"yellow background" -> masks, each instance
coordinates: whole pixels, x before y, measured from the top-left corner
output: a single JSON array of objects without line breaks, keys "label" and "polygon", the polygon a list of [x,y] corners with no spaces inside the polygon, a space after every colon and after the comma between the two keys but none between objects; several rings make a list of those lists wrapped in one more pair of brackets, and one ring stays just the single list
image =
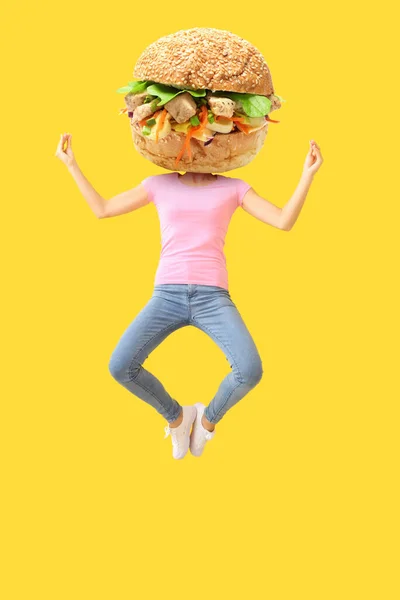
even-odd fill
[{"label": "yellow background", "polygon": [[[54,2],[15,2],[2,9],[1,179],[2,195],[2,401],[1,436],[2,532],[1,589],[4,600],[153,599],[390,599],[399,598],[398,559],[398,302],[398,96],[395,92],[397,65],[395,58],[396,22],[388,1],[369,7],[364,3],[209,4]],[[225,417],[202,458],[173,461],[161,416],[114,381],[108,371],[109,357],[125,328],[150,298],[160,249],[158,219],[154,205],[118,218],[97,221],[63,164],[54,155],[61,132],[72,132],[76,160],[91,183],[107,199],[138,184],[144,177],[164,171],[135,153],[126,116],[118,116],[124,97],[114,91],[131,80],[134,63],[145,46],[164,34],[197,25],[229,29],[254,43],[263,53],[271,69],[275,91],[287,101],[275,114],[281,123],[271,124],[264,149],[248,167],[227,174],[248,180],[259,194],[282,207],[297,186],[311,137],[320,144],[324,158],[297,223],[289,234],[269,227],[239,209],[234,215],[226,243],[231,293],[260,350],[265,368],[263,381]],[[209,402],[229,367],[222,353],[204,333],[190,327],[177,331],[150,355],[146,364],[180,403]]]}]

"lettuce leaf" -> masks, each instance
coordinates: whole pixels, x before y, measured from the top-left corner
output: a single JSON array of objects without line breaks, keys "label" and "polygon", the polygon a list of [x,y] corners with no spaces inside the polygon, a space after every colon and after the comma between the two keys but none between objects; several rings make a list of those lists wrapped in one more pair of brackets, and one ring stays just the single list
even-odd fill
[{"label": "lettuce leaf", "polygon": [[126,94],[131,93],[139,93],[145,91],[147,87],[151,82],[145,81],[130,81],[127,86],[122,87],[117,90],[116,89],[117,93],[122,93]]},{"label": "lettuce leaf", "polygon": [[240,103],[245,114],[250,117],[260,117],[269,113],[272,105],[272,102],[265,96],[253,94],[230,92],[218,92],[218,95],[229,98]]},{"label": "lettuce leaf", "polygon": [[139,93],[145,91],[149,94],[159,98],[158,107],[163,105],[176,96],[181,93],[188,92],[194,97],[204,97],[206,94],[206,89],[200,89],[197,90],[175,87],[149,81],[132,81],[126,86],[122,87],[117,90],[117,93],[122,93],[126,94],[131,93]]},{"label": "lettuce leaf", "polygon": [[150,94],[158,97],[162,100],[156,105],[160,107],[181,93],[188,92],[195,97],[202,97],[206,95],[206,90],[199,89],[199,90],[184,89],[179,89],[175,87],[171,86],[167,86],[163,84],[156,83],[148,86],[146,91]]}]

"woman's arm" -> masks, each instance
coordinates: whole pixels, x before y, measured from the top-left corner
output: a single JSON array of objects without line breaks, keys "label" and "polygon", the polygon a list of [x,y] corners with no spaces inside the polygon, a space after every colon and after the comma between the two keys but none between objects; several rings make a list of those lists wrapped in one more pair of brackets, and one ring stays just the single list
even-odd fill
[{"label": "woman's arm", "polygon": [[96,216],[99,218],[107,218],[124,214],[131,212],[149,203],[149,199],[146,189],[141,184],[131,189],[117,195],[106,201],[93,187],[83,174],[76,162],[67,168],[75,180],[81,192]]},{"label": "woman's arm", "polygon": [[80,191],[89,205],[96,217],[101,218],[104,216],[105,208],[105,201],[99,193],[97,192],[86,178],[75,161],[73,161],[68,167],[68,169],[75,181]]},{"label": "woman's arm", "polygon": [[[149,203],[149,199],[146,189],[140,184],[134,188],[125,192],[119,194],[107,201],[97,192],[81,171],[74,157],[71,146],[71,134],[63,134],[60,139],[56,154],[66,165],[69,171],[77,184],[79,189],[97,218],[105,218],[124,214],[132,211]],[[63,149],[65,142],[67,142],[67,149]]]},{"label": "woman's arm", "polygon": [[289,231],[293,226],[297,219],[304,203],[315,174],[323,162],[319,146],[312,140],[310,143],[311,146],[305,162],[301,178],[290,200],[281,208],[258,195],[253,188],[250,188],[243,198],[243,208],[253,216],[266,223],[285,231]]},{"label": "woman's arm", "polygon": [[146,205],[150,202],[146,189],[140,183],[136,187],[121,193],[113,197],[105,203],[104,209],[101,218],[104,218],[116,216],[128,213]]}]

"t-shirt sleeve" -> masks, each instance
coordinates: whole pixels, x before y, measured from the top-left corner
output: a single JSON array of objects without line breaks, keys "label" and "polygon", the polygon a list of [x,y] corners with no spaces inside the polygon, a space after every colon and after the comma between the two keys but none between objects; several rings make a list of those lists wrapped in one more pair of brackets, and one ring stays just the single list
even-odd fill
[{"label": "t-shirt sleeve", "polygon": [[237,200],[238,206],[242,206],[244,196],[246,193],[252,186],[241,179],[237,178],[236,180]]},{"label": "t-shirt sleeve", "polygon": [[154,190],[154,176],[148,176],[140,182],[146,190],[148,195],[149,201],[154,203],[154,197],[155,199]]}]

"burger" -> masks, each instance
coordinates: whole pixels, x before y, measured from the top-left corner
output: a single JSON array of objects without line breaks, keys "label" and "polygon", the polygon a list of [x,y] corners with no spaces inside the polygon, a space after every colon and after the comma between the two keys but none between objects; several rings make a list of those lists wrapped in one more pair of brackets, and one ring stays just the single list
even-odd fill
[{"label": "burger", "polygon": [[135,80],[116,91],[124,94],[125,106],[119,113],[128,115],[135,149],[144,157],[167,170],[210,173],[227,171],[241,167],[250,162],[261,149],[267,134],[269,123],[280,123],[269,116],[272,111],[281,107],[282,98],[274,93],[270,71],[261,53],[249,42],[230,31],[212,28],[194,27],[164,36],[149,45],[138,58],[133,73]]}]

